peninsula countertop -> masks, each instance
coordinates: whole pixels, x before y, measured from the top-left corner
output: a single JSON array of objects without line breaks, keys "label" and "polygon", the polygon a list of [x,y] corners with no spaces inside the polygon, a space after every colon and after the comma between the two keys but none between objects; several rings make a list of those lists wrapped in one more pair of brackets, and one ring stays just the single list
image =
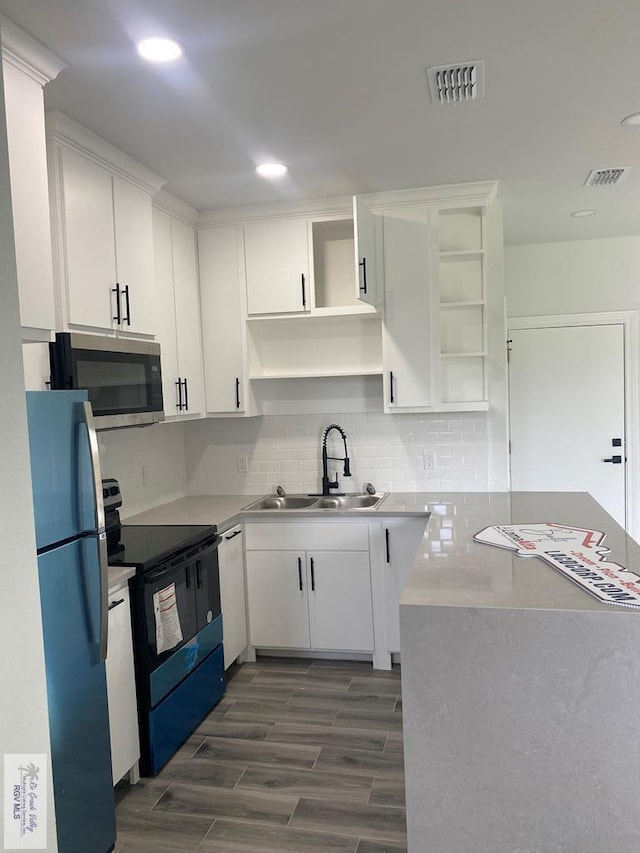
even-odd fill
[{"label": "peninsula countertop", "polygon": [[585,493],[551,493],[512,492],[508,493],[444,493],[428,496],[424,507],[430,514],[426,532],[415,559],[400,604],[439,607],[530,609],[580,611],[602,611],[634,617],[639,615],[628,608],[602,603],[537,557],[525,559],[508,550],[473,541],[473,536],[486,527],[499,524],[552,522],[601,531],[606,534],[602,547],[612,549],[605,558],[633,571],[640,571],[640,547],[591,496]]}]

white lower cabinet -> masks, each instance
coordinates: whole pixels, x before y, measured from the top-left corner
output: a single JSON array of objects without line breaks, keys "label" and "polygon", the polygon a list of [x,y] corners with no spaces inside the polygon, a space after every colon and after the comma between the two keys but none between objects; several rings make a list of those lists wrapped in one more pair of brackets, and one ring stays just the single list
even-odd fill
[{"label": "white lower cabinet", "polygon": [[248,638],[246,612],[244,566],[242,526],[238,525],[222,534],[218,550],[221,606],[223,625],[224,666],[226,670],[247,647]]},{"label": "white lower cabinet", "polygon": [[420,543],[425,531],[425,520],[416,518],[396,519],[385,519],[382,524],[384,595],[384,639],[386,651],[390,653],[400,653],[399,602]]},{"label": "white lower cabinet", "polygon": [[140,752],[131,623],[129,589],[124,588],[111,595],[109,601],[108,634],[108,648],[106,664],[107,691],[108,697],[113,777],[114,786],[128,772],[132,782],[137,781]]},{"label": "white lower cabinet", "polygon": [[[373,652],[373,622],[367,524],[359,524],[328,522],[315,524],[285,522],[279,523],[246,525],[247,593],[251,646],[260,647],[355,651]],[[333,549],[327,550],[327,543],[331,543]]]}]

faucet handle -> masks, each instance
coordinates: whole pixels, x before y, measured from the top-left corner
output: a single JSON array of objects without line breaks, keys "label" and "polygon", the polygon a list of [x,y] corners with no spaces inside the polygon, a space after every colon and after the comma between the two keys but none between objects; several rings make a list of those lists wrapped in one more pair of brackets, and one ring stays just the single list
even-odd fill
[{"label": "faucet handle", "polygon": [[286,493],[284,489],[281,485],[278,485],[276,489],[276,494],[281,497],[285,497]]},{"label": "faucet handle", "polygon": [[366,492],[371,495],[375,495],[376,491],[375,487],[370,483],[367,483],[365,487]]},{"label": "faucet handle", "polygon": [[351,475],[350,466],[350,461],[348,456],[347,455],[344,459],[344,463],[343,476],[348,477],[352,476]]}]

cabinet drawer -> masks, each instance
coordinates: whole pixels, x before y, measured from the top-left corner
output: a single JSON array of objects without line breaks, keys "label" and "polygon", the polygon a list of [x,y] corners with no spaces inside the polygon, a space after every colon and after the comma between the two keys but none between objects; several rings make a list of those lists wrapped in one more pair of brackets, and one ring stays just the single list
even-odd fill
[{"label": "cabinet drawer", "polygon": [[248,523],[245,527],[245,549],[250,550],[303,550],[307,551],[320,550],[348,550],[365,551],[369,549],[368,523],[351,523],[322,521],[313,523],[297,522]]}]

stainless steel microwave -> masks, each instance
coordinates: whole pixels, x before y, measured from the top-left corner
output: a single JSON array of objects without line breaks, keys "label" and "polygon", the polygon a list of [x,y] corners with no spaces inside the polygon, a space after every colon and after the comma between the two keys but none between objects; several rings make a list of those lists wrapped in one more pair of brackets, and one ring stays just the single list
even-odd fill
[{"label": "stainless steel microwave", "polygon": [[160,350],[158,343],[75,333],[57,333],[55,341],[50,343],[51,390],[87,390],[97,429],[110,429],[134,426],[144,426],[164,420]]}]

